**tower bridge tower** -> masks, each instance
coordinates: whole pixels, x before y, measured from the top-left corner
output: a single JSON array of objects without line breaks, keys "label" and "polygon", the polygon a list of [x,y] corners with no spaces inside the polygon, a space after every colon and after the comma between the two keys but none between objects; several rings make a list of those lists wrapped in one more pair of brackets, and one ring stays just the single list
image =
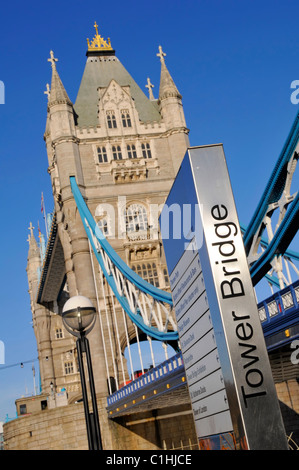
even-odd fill
[{"label": "tower bridge tower", "polygon": [[[147,78],[148,98],[121,63],[111,45],[110,39],[106,40],[101,36],[95,23],[96,34],[92,40],[87,40],[87,61],[75,102],[71,101],[58,73],[58,60],[51,50],[49,60],[52,72],[51,85],[47,87],[47,117],[44,138],[46,145],[54,203],[54,213],[45,258],[41,259],[32,229],[30,233],[27,271],[30,288],[31,302],[40,363],[42,393],[50,393],[53,388],[58,392],[65,389],[68,394],[69,403],[75,402],[81,395],[74,339],[63,329],[61,316],[62,308],[67,298],[76,295],[83,295],[91,299],[95,307],[105,312],[98,273],[94,270],[89,243],[72,194],[70,177],[74,176],[89,209],[112,246],[121,257],[135,272],[154,285],[163,289],[168,289],[167,269],[158,228],[158,219],[153,220],[152,207],[158,208],[164,203],[189,143],[181,96],[166,65],[165,54],[160,45],[158,54],[161,64],[161,72],[158,98],[154,99],[153,86]],[[112,332],[103,315],[103,324],[98,317],[95,327],[89,335],[97,396],[103,399],[107,396],[107,373],[104,364],[103,338]],[[115,345],[115,360],[110,356],[111,368],[108,375],[119,381],[119,354]],[[118,333],[125,347],[124,332],[121,328]],[[129,328],[130,338],[134,341],[133,323]],[[116,309],[116,316],[121,315],[120,309]]]}]

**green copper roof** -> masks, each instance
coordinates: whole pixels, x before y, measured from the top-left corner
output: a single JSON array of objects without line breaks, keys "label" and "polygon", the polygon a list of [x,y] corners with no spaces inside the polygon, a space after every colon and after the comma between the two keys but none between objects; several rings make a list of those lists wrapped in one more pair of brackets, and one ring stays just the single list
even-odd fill
[{"label": "green copper roof", "polygon": [[160,121],[161,117],[156,102],[150,101],[145,95],[130,75],[117,58],[113,55],[108,55],[104,56],[88,56],[84,72],[74,108],[77,115],[77,123],[79,127],[90,126],[96,126],[98,122],[98,115],[97,117],[99,95],[97,89],[100,87],[107,88],[113,78],[120,86],[130,86],[130,91],[140,118],[141,122]]}]

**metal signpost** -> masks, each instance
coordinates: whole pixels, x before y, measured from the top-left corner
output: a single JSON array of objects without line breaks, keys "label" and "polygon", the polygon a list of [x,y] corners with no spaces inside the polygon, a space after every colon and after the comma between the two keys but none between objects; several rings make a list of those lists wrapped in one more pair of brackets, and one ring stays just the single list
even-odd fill
[{"label": "metal signpost", "polygon": [[180,340],[195,423],[200,448],[264,449],[288,449],[286,437],[257,308],[256,300],[251,280],[222,145],[195,147],[188,149],[160,217],[160,224],[178,326]]}]

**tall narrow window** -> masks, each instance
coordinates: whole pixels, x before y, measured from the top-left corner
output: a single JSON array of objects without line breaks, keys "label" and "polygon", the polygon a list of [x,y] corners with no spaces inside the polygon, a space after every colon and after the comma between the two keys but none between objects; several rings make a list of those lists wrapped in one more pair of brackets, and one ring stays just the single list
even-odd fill
[{"label": "tall narrow window", "polygon": [[169,285],[169,280],[168,273],[166,268],[164,268],[163,271],[165,285]]},{"label": "tall narrow window", "polygon": [[142,148],[142,152],[143,158],[152,158],[151,150],[150,148],[150,144],[148,143],[143,143],[141,147]]},{"label": "tall narrow window", "polygon": [[117,128],[117,124],[114,112],[112,111],[106,111],[107,119],[108,128]]},{"label": "tall narrow window", "polygon": [[122,155],[121,148],[120,146],[114,146],[112,147],[113,159],[116,160],[120,160],[122,159]]},{"label": "tall narrow window", "polygon": [[99,163],[104,163],[108,161],[106,147],[98,147],[97,151],[98,153],[98,159]]},{"label": "tall narrow window", "polygon": [[125,110],[122,110],[121,112],[121,116],[123,127],[132,127],[131,122],[129,111]]},{"label": "tall narrow window", "polygon": [[137,154],[135,145],[133,144],[131,145],[127,145],[127,148],[128,158],[137,158]]}]

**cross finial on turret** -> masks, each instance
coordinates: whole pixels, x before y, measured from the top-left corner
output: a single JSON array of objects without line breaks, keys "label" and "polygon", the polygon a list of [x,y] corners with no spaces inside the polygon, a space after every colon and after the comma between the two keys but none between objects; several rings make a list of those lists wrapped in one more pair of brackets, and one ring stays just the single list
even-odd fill
[{"label": "cross finial on turret", "polygon": [[150,78],[147,78],[147,85],[144,87],[148,88],[149,94],[149,98],[150,100],[154,100],[155,99],[153,93],[152,89],[154,86],[155,85],[151,84]]},{"label": "cross finial on turret", "polygon": [[162,47],[163,46],[159,46],[159,53],[157,55],[160,59],[162,64],[163,63],[165,62],[164,56],[165,58],[166,54],[166,53],[163,52]]},{"label": "cross finial on turret", "polygon": [[48,102],[50,98],[50,87],[48,83],[46,85],[46,91],[44,91],[44,94],[46,94],[48,98]]},{"label": "cross finial on turret", "polygon": [[28,228],[29,231],[30,229],[30,234],[32,238],[33,235],[33,231],[35,227],[34,228],[31,221],[30,224]]},{"label": "cross finial on turret", "polygon": [[58,59],[54,57],[54,54],[52,50],[50,52],[50,58],[47,60],[52,63],[51,64],[52,68],[56,68],[55,62],[59,61],[58,60]]}]

